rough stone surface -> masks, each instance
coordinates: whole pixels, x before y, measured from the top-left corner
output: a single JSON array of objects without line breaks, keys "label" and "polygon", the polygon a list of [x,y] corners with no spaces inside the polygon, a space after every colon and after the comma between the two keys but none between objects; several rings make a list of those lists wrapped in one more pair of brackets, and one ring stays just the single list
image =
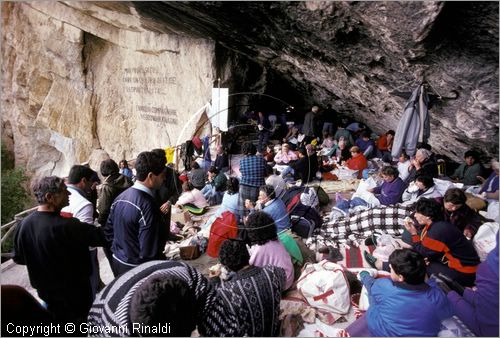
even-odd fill
[{"label": "rough stone surface", "polygon": [[[424,77],[436,95],[444,97],[455,97],[454,90],[460,95],[456,100],[444,99],[436,102],[431,112],[432,133],[430,142],[436,151],[460,161],[465,150],[470,147],[480,148],[488,156],[498,157],[498,2],[343,2],[315,1],[311,2],[168,2],[150,4],[138,3],[134,6],[142,16],[164,22],[164,27],[189,35],[208,36],[229,49],[248,57],[262,65],[266,74],[261,93],[278,92],[288,101],[305,109],[313,103],[325,104],[329,102],[340,111],[366,123],[379,133],[396,128],[406,100],[394,95],[394,91],[411,92]],[[271,75],[279,77],[281,83],[287,83],[288,94],[273,87]]]},{"label": "rough stone surface", "polygon": [[123,158],[132,159],[141,151],[177,145],[191,138],[194,133],[204,134],[211,133],[205,128],[195,129],[200,120],[206,119],[203,108],[210,99],[213,79],[214,43],[209,40],[162,33],[141,28],[141,17],[117,3],[111,9],[86,3],[31,2],[27,3],[2,3],[3,30],[2,97],[3,104],[2,125],[7,132],[4,138],[12,141],[17,164],[24,165],[33,176],[52,175],[66,176],[72,164],[88,162],[95,171],[99,169],[100,160],[108,156],[118,161]]},{"label": "rough stone surface", "polygon": [[424,77],[436,95],[444,97],[459,95],[457,99],[444,99],[437,101],[431,111],[431,144],[436,151],[458,161],[469,146],[479,148],[488,156],[498,156],[498,2],[309,2],[46,2],[2,3],[2,139],[14,149],[17,163],[24,165],[34,176],[52,174],[65,176],[72,164],[86,162],[95,151],[101,150],[116,160],[135,157],[140,151],[182,143],[193,135],[211,132],[204,124],[204,105],[210,100],[211,88],[220,77],[220,85],[231,88],[230,114],[239,114],[258,99],[269,98],[282,105],[288,103],[305,110],[312,104],[332,103],[341,113],[367,123],[377,134],[396,127],[406,101],[393,92],[411,92]]}]

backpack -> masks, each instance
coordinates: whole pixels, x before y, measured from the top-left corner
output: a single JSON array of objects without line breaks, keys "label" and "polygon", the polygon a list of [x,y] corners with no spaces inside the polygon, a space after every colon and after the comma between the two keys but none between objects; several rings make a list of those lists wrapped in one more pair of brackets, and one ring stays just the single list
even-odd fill
[{"label": "backpack", "polygon": [[298,235],[303,238],[309,238],[312,234],[315,228],[315,224],[307,219],[303,217],[295,215],[291,215],[291,230]]},{"label": "backpack", "polygon": [[348,314],[350,307],[350,293],[349,284],[345,275],[343,268],[337,264],[324,260],[319,263],[306,265],[297,283],[297,288],[311,306],[318,309],[339,314]]}]

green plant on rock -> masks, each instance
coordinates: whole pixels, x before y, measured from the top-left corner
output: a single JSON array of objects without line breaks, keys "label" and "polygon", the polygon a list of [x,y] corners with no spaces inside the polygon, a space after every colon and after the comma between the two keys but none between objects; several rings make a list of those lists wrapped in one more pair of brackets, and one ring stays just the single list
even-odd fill
[{"label": "green plant on rock", "polygon": [[[23,168],[15,168],[14,163],[14,157],[2,144],[1,151],[2,168],[1,173],[1,224],[5,224],[13,220],[15,215],[31,206],[31,198],[26,187],[29,178],[27,177]],[[11,237],[2,244],[2,252],[9,252],[11,249]],[[2,236],[4,235],[4,231],[2,231]]]}]

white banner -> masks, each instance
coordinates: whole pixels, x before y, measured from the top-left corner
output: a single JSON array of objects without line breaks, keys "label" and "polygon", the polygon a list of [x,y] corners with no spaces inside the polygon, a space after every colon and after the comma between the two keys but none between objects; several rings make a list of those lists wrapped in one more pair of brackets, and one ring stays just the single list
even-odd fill
[{"label": "white banner", "polygon": [[228,104],[229,88],[212,88],[212,98],[211,107],[209,115],[209,118],[213,126],[219,128],[220,131],[228,131]]}]

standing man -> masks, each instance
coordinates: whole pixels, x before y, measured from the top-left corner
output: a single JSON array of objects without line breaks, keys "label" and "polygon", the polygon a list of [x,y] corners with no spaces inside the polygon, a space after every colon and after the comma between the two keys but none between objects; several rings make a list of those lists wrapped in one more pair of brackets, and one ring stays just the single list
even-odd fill
[{"label": "standing man", "polygon": [[310,109],[312,110],[306,114],[304,118],[304,123],[302,128],[302,132],[306,137],[306,144],[316,137],[314,132],[315,128],[315,123],[316,115],[319,110],[319,106],[314,106]]},{"label": "standing man", "polygon": [[13,260],[18,264],[26,265],[32,287],[36,289],[39,296],[47,305],[48,310],[53,314],[55,320],[59,322],[73,322],[78,327],[77,323],[85,322],[87,314],[92,304],[92,294],[90,282],[91,265],[90,261],[89,246],[101,246],[105,243],[101,229],[89,224],[80,222],[77,218],[67,218],[60,215],[61,209],[69,204],[69,193],[63,179],[55,176],[41,178],[33,183],[32,189],[39,205],[37,210],[24,219],[19,225],[14,238],[14,255]]},{"label": "standing man", "polygon": [[272,127],[268,116],[261,111],[259,111],[258,114],[258,122],[259,138],[258,149],[257,149],[259,153],[263,153],[266,146],[268,144],[271,131],[271,127]]},{"label": "standing man", "polygon": [[168,231],[162,220],[160,208],[155,199],[155,190],[160,188],[165,179],[165,165],[166,159],[152,152],[143,152],[138,155],[135,165],[137,173],[134,185],[118,195],[111,207],[110,213],[104,230],[107,242],[112,243],[113,262],[112,269],[116,277],[142,263],[153,260],[165,258],[162,252],[168,236]]},{"label": "standing man", "polygon": [[[61,210],[61,215],[64,217],[74,217],[85,223],[94,224],[94,206],[89,199],[91,194],[92,187],[94,183],[93,179],[94,171],[87,166],[79,165],[74,165],[70,170],[67,180],[67,188],[70,193],[69,204]],[[91,266],[92,268],[90,277],[92,289],[92,295],[94,298],[98,291],[100,282],[99,266],[97,250],[97,247],[89,247],[90,253]]]},{"label": "standing man", "polygon": [[[103,227],[105,226],[109,215],[111,206],[116,197],[128,188],[134,184],[129,177],[119,173],[119,168],[116,162],[112,159],[108,159],[101,162],[100,169],[101,174],[105,179],[98,189],[98,203],[97,208],[99,213],[98,218],[98,223]],[[111,267],[112,265],[112,254],[110,245],[105,245],[103,249]]]}]

